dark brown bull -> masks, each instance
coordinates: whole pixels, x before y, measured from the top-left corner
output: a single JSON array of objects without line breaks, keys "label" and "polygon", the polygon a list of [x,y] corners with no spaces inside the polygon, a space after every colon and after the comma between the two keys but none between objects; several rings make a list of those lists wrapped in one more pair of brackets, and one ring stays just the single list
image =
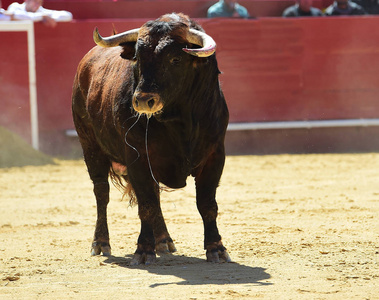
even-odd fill
[{"label": "dark brown bull", "polygon": [[97,206],[97,220],[91,255],[111,255],[107,222],[107,205],[109,201],[109,189],[108,176],[123,182],[125,187],[137,199],[141,227],[137,249],[130,264],[151,263],[156,259],[155,252],[176,251],[175,247],[166,227],[160,206],[160,183],[172,188],[181,188],[185,186],[187,177],[191,175],[195,178],[197,207],[202,217],[204,225],[204,245],[208,262],[217,262],[221,260],[230,261],[229,256],[221,241],[216,222],[218,208],[215,196],[225,161],[224,138],[228,121],[228,110],[218,80],[219,71],[214,53],[216,45],[211,37],[205,34],[200,26],[182,14],[170,14],[146,23],[140,28],[104,38],[95,29],[94,40],[99,46],[92,49],[79,64],[73,87],[72,107],[74,121],[82,147],[90,178],[93,182]]}]

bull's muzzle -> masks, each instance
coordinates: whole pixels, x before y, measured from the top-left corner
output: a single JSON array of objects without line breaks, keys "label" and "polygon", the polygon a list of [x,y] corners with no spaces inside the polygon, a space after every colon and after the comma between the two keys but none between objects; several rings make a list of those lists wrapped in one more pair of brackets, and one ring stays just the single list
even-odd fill
[{"label": "bull's muzzle", "polygon": [[135,92],[133,98],[133,106],[134,110],[140,114],[147,114],[145,115],[150,116],[153,114],[159,113],[162,109],[163,108],[163,104],[158,94],[154,93]]}]

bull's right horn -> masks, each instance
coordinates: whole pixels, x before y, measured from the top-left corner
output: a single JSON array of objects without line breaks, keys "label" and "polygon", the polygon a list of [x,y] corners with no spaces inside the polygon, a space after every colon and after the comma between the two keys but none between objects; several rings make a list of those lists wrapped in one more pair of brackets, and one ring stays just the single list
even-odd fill
[{"label": "bull's right horn", "polygon": [[183,48],[182,50],[191,55],[199,57],[208,57],[212,55],[216,50],[216,44],[212,37],[205,33],[191,28],[187,37],[189,42],[197,45],[201,46],[201,48],[193,49],[187,48]]},{"label": "bull's right horn", "polygon": [[105,37],[103,38],[99,33],[97,28],[96,27],[93,34],[93,38],[96,44],[102,47],[114,47],[118,46],[123,43],[130,42],[136,42],[138,37],[139,28],[120,33],[109,37]]}]

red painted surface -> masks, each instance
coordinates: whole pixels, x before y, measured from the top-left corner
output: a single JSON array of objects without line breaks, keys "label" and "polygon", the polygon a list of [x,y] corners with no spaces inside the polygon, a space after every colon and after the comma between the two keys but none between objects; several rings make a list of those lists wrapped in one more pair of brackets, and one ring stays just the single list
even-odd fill
[{"label": "red painted surface", "polygon": [[379,90],[379,61],[376,57],[379,46],[379,34],[370,29],[378,24],[378,17],[348,18],[339,18],[299,19],[294,20],[272,19],[263,19],[256,21],[226,20],[207,20],[203,25],[219,44],[218,58],[220,62],[220,67],[224,74],[221,78],[230,109],[232,122],[298,120],[365,118],[379,117],[379,103],[378,98]]},{"label": "red painted surface", "polygon": [[4,125],[15,132],[23,136],[29,142],[31,142],[30,117],[29,95],[28,72],[27,32],[0,32],[0,38],[1,42],[0,51],[0,125]]},{"label": "red painted surface", "polygon": [[[238,122],[367,118],[379,118],[379,61],[377,57],[379,50],[379,31],[374,30],[379,22],[379,17],[355,17],[296,19],[268,18],[255,20],[205,19],[199,20],[208,33],[215,39],[218,45],[217,54],[220,69],[223,73],[220,78],[230,110],[231,122]],[[145,19],[131,20],[101,20],[75,21],[71,23],[61,23],[54,29],[47,28],[40,24],[35,25],[38,106],[41,144],[43,150],[55,153],[64,143],[64,130],[73,128],[70,105],[71,99],[71,88],[77,65],[86,52],[94,46],[92,39],[92,31],[97,25],[101,34],[105,36],[112,33],[112,23],[119,32],[138,27],[144,23]],[[1,42],[0,53],[2,59],[0,63],[0,123],[23,135],[27,140],[30,136],[29,99],[27,79],[26,33],[0,33]]]}]

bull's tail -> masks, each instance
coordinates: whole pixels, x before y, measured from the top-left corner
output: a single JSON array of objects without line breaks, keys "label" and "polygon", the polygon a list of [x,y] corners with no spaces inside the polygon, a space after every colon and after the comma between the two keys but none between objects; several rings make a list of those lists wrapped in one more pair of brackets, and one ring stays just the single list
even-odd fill
[{"label": "bull's tail", "polygon": [[112,183],[123,195],[122,199],[124,200],[127,196],[129,198],[129,202],[131,206],[135,205],[137,202],[137,200],[134,189],[128,180],[128,176],[126,175],[119,175],[115,172],[113,168],[111,166],[109,173],[110,178]]}]

